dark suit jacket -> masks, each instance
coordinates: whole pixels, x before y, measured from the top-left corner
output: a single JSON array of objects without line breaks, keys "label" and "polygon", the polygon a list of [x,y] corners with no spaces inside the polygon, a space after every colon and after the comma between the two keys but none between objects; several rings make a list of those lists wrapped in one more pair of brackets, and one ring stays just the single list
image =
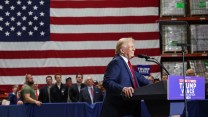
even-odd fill
[{"label": "dark suit jacket", "polygon": [[[78,89],[78,85],[77,84],[73,84],[71,88],[71,93],[72,97],[71,98],[73,102],[78,102],[79,101],[79,97],[80,93]],[[86,87],[86,85],[82,83],[81,85],[81,89],[85,87]]]},{"label": "dark suit jacket", "polygon": [[18,104],[17,103],[18,100],[16,95],[12,93],[9,93],[8,98],[9,102],[10,100],[10,105]]},{"label": "dark suit jacket", "polygon": [[[92,102],[91,101],[90,94],[88,90],[88,87],[83,88],[80,92],[79,101],[82,102],[87,102],[91,104]],[[94,93],[93,98],[93,103],[98,102],[104,101],[103,100],[103,96],[101,90],[96,87],[93,87],[93,95]]]},{"label": "dark suit jacket", "polygon": [[66,87],[66,89],[64,93],[65,98],[65,102],[67,102],[68,96],[70,97],[71,101],[73,101],[72,98],[71,87]]},{"label": "dark suit jacket", "polygon": [[[49,99],[48,90],[48,86],[45,86],[41,88],[39,94],[38,100],[42,102],[43,103],[49,103]],[[50,90],[50,98],[51,96],[51,88]]]},{"label": "dark suit jacket", "polygon": [[[117,117],[127,115],[131,115],[135,113],[135,111],[138,111],[139,105],[138,107],[139,100],[138,102],[132,101],[127,99],[122,96],[122,91],[123,87],[133,87],[132,75],[131,74],[130,70],[127,64],[120,55],[115,56],[112,61],[108,64],[104,77],[103,85],[106,90],[106,96],[104,100],[103,107],[101,114],[102,117]],[[135,70],[135,74],[134,74],[136,78],[138,86],[143,86],[149,84],[149,81],[143,76],[137,72]]]},{"label": "dark suit jacket", "polygon": [[60,90],[57,85],[58,84],[54,84],[51,88],[51,101],[54,102],[65,102],[65,98],[64,93],[66,89],[65,90],[65,85],[63,84],[61,84]]}]

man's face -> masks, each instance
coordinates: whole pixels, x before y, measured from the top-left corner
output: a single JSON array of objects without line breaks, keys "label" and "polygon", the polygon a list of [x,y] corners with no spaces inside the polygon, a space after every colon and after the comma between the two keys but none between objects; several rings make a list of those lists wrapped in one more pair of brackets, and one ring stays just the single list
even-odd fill
[{"label": "man's face", "polygon": [[186,75],[189,76],[195,76],[195,74],[193,70],[191,69],[190,69],[185,72],[187,72]]},{"label": "man's face", "polygon": [[168,78],[167,74],[166,76],[165,74],[163,77],[162,75],[162,80],[167,80]]},{"label": "man's face", "polygon": [[15,87],[11,90],[16,93],[18,89],[19,88]]},{"label": "man's face", "polygon": [[123,54],[128,60],[134,57],[134,53],[135,49],[134,44],[132,41],[130,41],[125,45],[126,46],[122,48],[123,52]]},{"label": "man's face", "polygon": [[38,89],[38,85],[37,82],[34,82],[33,86],[34,90],[37,90]]},{"label": "man's face", "polygon": [[47,85],[52,85],[52,78],[48,77],[47,79],[46,77],[46,81]]},{"label": "man's face", "polygon": [[34,84],[33,78],[32,75],[28,74],[30,75],[27,75],[27,83],[30,85]]},{"label": "man's face", "polygon": [[82,83],[83,79],[82,75],[77,75],[76,79],[77,81],[77,83]]},{"label": "man's face", "polygon": [[56,74],[55,79],[57,83],[61,83],[62,80],[61,75],[57,75]]},{"label": "man's face", "polygon": [[66,82],[66,86],[69,87],[73,86],[72,85],[72,80],[68,79]]},{"label": "man's face", "polygon": [[94,82],[93,82],[92,78],[88,77],[90,78],[87,78],[85,83],[86,83],[87,86],[93,86]]}]

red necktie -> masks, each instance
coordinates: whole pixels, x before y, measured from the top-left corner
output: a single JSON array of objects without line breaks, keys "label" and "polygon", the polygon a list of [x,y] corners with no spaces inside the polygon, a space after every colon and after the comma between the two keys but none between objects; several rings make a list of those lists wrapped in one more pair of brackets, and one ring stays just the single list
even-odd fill
[{"label": "red necktie", "polygon": [[134,71],[132,66],[129,60],[128,63],[132,76],[132,77],[134,88],[138,88],[138,86],[136,82],[135,76],[134,75]]},{"label": "red necktie", "polygon": [[36,90],[35,96],[36,94],[36,100],[38,100],[38,91]]},{"label": "red necktie", "polygon": [[92,98],[94,97],[94,94],[92,86],[90,89]]},{"label": "red necktie", "polygon": [[92,87],[90,87],[90,92],[92,97],[91,102],[92,104],[93,102],[94,96],[94,92]]}]

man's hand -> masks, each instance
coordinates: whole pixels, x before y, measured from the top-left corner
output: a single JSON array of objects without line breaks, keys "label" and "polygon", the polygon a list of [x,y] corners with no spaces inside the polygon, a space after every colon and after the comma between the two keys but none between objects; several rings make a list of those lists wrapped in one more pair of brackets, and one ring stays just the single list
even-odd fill
[{"label": "man's hand", "polygon": [[43,103],[39,101],[35,101],[35,103],[38,107],[39,106]]},{"label": "man's hand", "polygon": [[122,91],[125,95],[125,96],[129,98],[132,97],[133,92],[134,94],[134,89],[131,87],[124,87],[122,90]]},{"label": "man's hand", "polygon": [[23,101],[19,100],[17,103],[17,105],[22,105],[23,103]]}]

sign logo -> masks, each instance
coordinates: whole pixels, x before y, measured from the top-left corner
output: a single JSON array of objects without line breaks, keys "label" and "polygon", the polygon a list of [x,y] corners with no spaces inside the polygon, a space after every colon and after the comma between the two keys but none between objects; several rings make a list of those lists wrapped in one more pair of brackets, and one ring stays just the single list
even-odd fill
[{"label": "sign logo", "polygon": [[150,65],[137,65],[138,72],[143,75],[145,76],[149,76],[150,74]]},{"label": "sign logo", "polygon": [[[195,89],[197,86],[197,80],[185,80],[186,86],[186,97],[187,99],[191,99],[192,96],[195,96]],[[181,92],[180,96],[184,96],[184,79],[179,79],[179,84],[181,91]]]},{"label": "sign logo", "polygon": [[[184,80],[183,76],[176,76],[170,75],[168,76],[167,87],[167,91],[168,97],[167,95],[168,100],[184,100],[184,98],[185,96],[187,100],[188,99],[205,99],[205,78],[203,77],[189,76],[185,76],[185,86],[184,84]],[[184,96],[184,92],[186,95]]]}]

